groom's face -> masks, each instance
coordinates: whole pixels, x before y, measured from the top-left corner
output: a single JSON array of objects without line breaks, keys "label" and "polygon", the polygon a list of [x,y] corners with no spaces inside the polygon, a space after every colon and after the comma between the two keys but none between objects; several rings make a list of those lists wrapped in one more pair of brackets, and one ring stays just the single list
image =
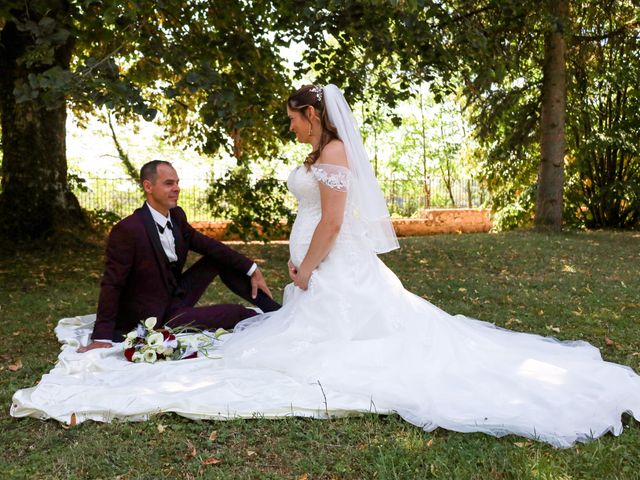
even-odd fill
[{"label": "groom's face", "polygon": [[145,180],[144,187],[148,203],[155,209],[164,214],[168,213],[169,209],[176,207],[178,200],[180,189],[179,184],[179,180],[176,170],[167,165],[162,164],[157,167],[157,174],[155,181]]}]

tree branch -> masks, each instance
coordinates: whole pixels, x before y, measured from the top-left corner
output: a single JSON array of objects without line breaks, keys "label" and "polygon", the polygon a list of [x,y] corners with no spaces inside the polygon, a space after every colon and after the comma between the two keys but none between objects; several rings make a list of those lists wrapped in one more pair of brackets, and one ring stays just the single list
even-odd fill
[{"label": "tree branch", "polygon": [[619,28],[613,31],[600,35],[573,35],[573,39],[579,41],[598,41],[607,39],[624,34],[626,31],[631,30],[635,28],[640,26],[640,22],[634,21],[623,25]]}]

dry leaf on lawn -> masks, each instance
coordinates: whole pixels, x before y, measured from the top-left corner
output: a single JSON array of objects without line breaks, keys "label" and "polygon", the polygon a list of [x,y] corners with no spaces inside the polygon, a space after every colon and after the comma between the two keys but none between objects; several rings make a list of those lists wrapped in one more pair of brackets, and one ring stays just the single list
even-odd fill
[{"label": "dry leaf on lawn", "polygon": [[222,463],[222,460],[214,457],[212,457],[202,461],[202,465],[216,465]]},{"label": "dry leaf on lawn", "polygon": [[532,444],[531,443],[526,441],[524,442],[514,442],[514,445],[518,447],[526,447]]},{"label": "dry leaf on lawn", "polygon": [[23,367],[21,360],[22,359],[18,359],[15,363],[10,365],[7,367],[9,371],[15,372]]},{"label": "dry leaf on lawn", "polygon": [[218,432],[216,431],[212,431],[209,437],[210,442],[211,441],[214,442],[216,441],[218,437]]},{"label": "dry leaf on lawn", "polygon": [[197,455],[197,451],[194,445],[189,441],[187,443],[188,451],[185,456],[188,460],[193,458]]}]

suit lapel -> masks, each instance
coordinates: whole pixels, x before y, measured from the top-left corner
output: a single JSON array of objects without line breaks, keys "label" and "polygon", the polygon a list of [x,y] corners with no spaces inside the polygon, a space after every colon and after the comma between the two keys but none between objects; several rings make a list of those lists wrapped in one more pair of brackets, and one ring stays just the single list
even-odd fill
[{"label": "suit lapel", "polygon": [[175,287],[175,280],[172,275],[169,274],[168,265],[169,261],[160,242],[159,235],[156,224],[152,216],[150,211],[145,203],[140,210],[141,217],[148,237],[151,243],[157,263],[162,273],[163,280],[167,288],[170,293]]},{"label": "suit lapel", "polygon": [[178,258],[178,262],[181,270],[186,260],[187,250],[185,246],[185,242],[182,235],[182,231],[180,223],[176,218],[178,216],[171,216],[173,229],[172,231],[174,237],[176,254]]}]

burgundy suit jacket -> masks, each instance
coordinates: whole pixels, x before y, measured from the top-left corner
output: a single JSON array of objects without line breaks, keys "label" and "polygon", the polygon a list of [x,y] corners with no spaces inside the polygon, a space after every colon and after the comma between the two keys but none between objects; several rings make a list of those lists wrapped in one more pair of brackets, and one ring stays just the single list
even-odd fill
[{"label": "burgundy suit jacket", "polygon": [[[146,204],[114,226],[109,236],[106,251],[106,265],[101,284],[96,321],[92,335],[93,339],[116,339],[116,331],[126,333],[134,328],[140,322],[151,316],[156,317],[160,323],[170,319],[164,318],[176,292],[176,280],[170,269],[168,260],[160,242],[157,227],[149,209]],[[181,272],[189,250],[211,257],[224,268],[248,272],[254,262],[222,243],[204,235],[194,229],[188,222],[185,213],[179,206],[170,210],[178,264]]]}]

